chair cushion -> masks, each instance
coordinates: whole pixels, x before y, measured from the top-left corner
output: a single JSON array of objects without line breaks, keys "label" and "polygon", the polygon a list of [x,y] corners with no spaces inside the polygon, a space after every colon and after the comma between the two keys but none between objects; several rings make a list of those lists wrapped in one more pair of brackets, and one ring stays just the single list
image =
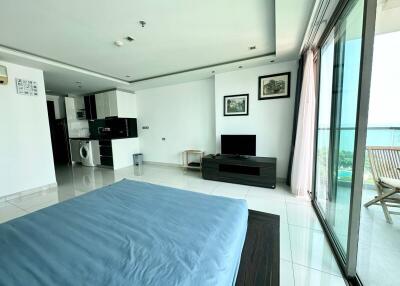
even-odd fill
[{"label": "chair cushion", "polygon": [[389,187],[396,188],[400,189],[400,181],[399,179],[395,179],[386,177],[380,177],[379,179],[382,184]]}]

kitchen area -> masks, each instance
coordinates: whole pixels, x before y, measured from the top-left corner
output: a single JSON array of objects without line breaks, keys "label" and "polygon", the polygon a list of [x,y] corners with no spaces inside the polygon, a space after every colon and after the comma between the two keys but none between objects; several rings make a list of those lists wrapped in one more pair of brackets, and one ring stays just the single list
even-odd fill
[{"label": "kitchen area", "polygon": [[139,143],[137,125],[137,117],[136,94],[115,89],[82,96],[71,96],[65,97],[65,105],[71,160],[74,163],[80,163],[85,166],[92,167],[97,166],[118,169],[133,165],[133,154],[139,153]]}]

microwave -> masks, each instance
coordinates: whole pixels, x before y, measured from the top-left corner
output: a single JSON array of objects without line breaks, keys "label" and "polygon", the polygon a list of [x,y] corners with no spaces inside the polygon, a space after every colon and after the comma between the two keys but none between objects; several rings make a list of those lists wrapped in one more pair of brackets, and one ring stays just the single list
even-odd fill
[{"label": "microwave", "polygon": [[80,109],[76,112],[76,116],[78,120],[85,120],[86,118],[86,113],[85,109]]}]

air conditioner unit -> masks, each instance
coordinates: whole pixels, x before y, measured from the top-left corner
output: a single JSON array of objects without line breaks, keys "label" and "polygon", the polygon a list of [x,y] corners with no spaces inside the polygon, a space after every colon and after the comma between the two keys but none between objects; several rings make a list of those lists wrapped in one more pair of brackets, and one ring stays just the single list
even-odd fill
[{"label": "air conditioner unit", "polygon": [[0,85],[6,85],[8,83],[8,79],[7,70],[5,66],[1,66],[0,64]]}]

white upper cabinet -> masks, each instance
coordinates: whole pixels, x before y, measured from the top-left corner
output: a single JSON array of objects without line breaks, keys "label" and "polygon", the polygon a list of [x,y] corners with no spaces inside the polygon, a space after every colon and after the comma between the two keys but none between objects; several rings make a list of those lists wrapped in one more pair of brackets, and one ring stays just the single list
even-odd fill
[{"label": "white upper cabinet", "polygon": [[95,94],[96,107],[97,119],[103,119],[106,117],[117,116],[116,101],[116,96],[115,91],[109,91],[101,93]]},{"label": "white upper cabinet", "polygon": [[67,120],[72,120],[76,119],[76,113],[75,102],[74,98],[69,97],[65,97],[65,102],[66,114]]},{"label": "white upper cabinet", "polygon": [[123,118],[137,118],[136,105],[136,95],[129,93],[116,90],[101,93],[95,94],[96,105],[97,119],[103,119],[106,117],[117,116]]},{"label": "white upper cabinet", "polygon": [[119,117],[124,118],[137,118],[136,96],[135,94],[125,92],[117,90],[116,92],[117,102],[117,112]]}]

